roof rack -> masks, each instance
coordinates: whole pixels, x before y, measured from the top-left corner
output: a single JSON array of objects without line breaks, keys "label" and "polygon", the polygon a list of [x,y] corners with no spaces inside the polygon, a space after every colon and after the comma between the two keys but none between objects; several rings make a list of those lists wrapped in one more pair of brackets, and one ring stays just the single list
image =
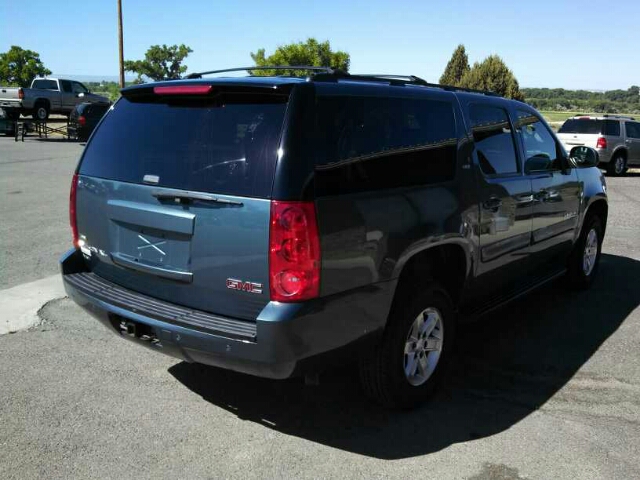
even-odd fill
[{"label": "roof rack", "polygon": [[233,72],[248,71],[246,72],[265,70],[287,70],[314,71],[332,74],[336,71],[329,67],[305,66],[254,66],[252,67],[241,67],[226,69],[192,73],[186,76],[187,79],[193,79],[202,78],[203,75]]},{"label": "roof rack", "polygon": [[251,67],[243,67],[208,71],[188,74],[185,78],[190,79],[202,78],[203,75],[244,71],[287,70],[307,71],[312,73],[306,77],[308,81],[318,81],[316,82],[329,81],[347,80],[378,82],[387,82],[391,85],[416,85],[440,89],[448,91],[464,92],[480,94],[499,97],[500,95],[494,92],[460,87],[449,85],[430,83],[423,79],[414,75],[376,74],[351,74],[338,68],[311,66],[255,66]]},{"label": "roof rack", "polygon": [[622,119],[635,120],[635,118],[630,116],[621,115],[615,114],[604,114],[603,117],[606,118],[613,118]]},{"label": "roof rack", "polygon": [[335,69],[332,73],[317,74],[309,79],[313,81],[335,81],[341,79],[350,79],[360,81],[388,82],[392,85],[416,85],[442,89],[448,91],[455,91],[482,94],[490,96],[495,96],[499,97],[500,95],[494,92],[460,87],[449,85],[430,83],[423,79],[414,75],[377,74],[353,74]]}]

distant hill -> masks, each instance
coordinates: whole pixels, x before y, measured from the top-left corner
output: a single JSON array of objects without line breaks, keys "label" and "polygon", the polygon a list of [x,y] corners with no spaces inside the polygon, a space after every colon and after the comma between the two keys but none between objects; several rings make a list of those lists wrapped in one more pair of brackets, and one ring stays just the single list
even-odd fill
[{"label": "distant hill", "polygon": [[574,90],[539,88],[525,88],[521,89],[527,103],[540,110],[565,111],[580,111],[592,113],[640,113],[640,88],[635,85],[626,90],[593,91],[585,90]]}]

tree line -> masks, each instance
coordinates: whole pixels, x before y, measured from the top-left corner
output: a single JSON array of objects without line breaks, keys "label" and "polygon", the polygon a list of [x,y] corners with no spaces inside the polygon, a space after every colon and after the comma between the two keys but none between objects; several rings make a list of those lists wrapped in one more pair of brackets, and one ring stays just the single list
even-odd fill
[{"label": "tree line", "polygon": [[640,113],[640,87],[632,86],[626,90],[613,90],[601,92],[582,90],[574,90],[539,88],[530,88],[521,90],[527,102],[537,109],[542,110],[567,111],[581,111],[587,113]]},{"label": "tree line", "polygon": [[[525,101],[540,110],[557,110],[614,113],[640,113],[640,90],[638,86],[633,86],[626,90],[615,90],[603,92],[540,88],[521,88],[514,74],[499,56],[491,55],[471,66],[464,45],[458,45],[438,82],[443,84],[472,89],[493,91],[505,97]],[[351,64],[350,53],[332,49],[329,41],[320,42],[313,37],[303,41],[278,46],[269,56],[263,48],[249,54],[255,66],[328,66],[348,72]],[[188,69],[185,60],[193,50],[189,46],[182,45],[152,45],[147,51],[143,59],[125,61],[125,70],[137,74],[134,83],[182,78]],[[36,76],[45,76],[52,73],[44,65],[37,52],[12,45],[8,52],[0,53],[0,84],[27,87]],[[92,91],[105,93],[114,101],[119,95],[119,88],[115,81],[87,84]],[[249,71],[249,75],[296,75],[301,72],[294,70],[267,70]]]}]

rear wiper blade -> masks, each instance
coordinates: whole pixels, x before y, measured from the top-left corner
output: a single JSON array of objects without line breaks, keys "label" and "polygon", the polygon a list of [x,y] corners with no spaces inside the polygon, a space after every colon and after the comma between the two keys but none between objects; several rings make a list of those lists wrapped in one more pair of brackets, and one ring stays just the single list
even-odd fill
[{"label": "rear wiper blade", "polygon": [[198,192],[194,192],[178,190],[169,190],[165,189],[163,190],[155,190],[151,192],[152,195],[160,200],[170,199],[184,201],[197,201],[217,203],[240,206],[244,204],[238,201],[220,198],[210,194]]}]

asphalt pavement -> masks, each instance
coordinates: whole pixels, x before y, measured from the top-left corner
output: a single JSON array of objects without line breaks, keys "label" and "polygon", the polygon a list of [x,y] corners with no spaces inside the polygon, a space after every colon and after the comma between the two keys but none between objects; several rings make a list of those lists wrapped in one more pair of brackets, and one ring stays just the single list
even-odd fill
[{"label": "asphalt pavement", "polygon": [[[117,338],[65,298],[51,299],[37,312],[42,323],[29,330],[0,336],[0,479],[47,478],[397,478],[513,479],[640,478],[640,289],[640,173],[609,180],[610,213],[599,276],[589,292],[568,292],[560,280],[458,332],[457,358],[447,384],[431,403],[411,413],[389,413],[372,405],[362,396],[352,364],[323,375],[319,386],[305,386],[301,380],[271,381],[177,361]],[[22,145],[0,137],[0,289],[56,274],[58,257],[70,244],[67,209],[69,180],[82,146],[76,143],[29,140]]]}]

